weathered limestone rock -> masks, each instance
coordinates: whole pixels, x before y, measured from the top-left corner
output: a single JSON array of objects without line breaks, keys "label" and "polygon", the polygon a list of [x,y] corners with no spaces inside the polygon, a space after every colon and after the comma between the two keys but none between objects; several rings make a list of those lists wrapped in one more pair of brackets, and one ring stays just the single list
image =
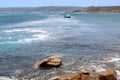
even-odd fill
[{"label": "weathered limestone rock", "polygon": [[78,80],[89,80],[89,76],[90,78],[89,73],[84,73],[81,75],[81,79]]},{"label": "weathered limestone rock", "polygon": [[106,71],[102,71],[95,74],[97,75],[92,75],[92,76],[87,72],[78,72],[74,73],[61,76],[59,76],[49,79],[50,80],[117,80],[117,75],[115,71],[113,70],[108,70]]},{"label": "weathered limestone rock", "polygon": [[59,67],[62,63],[61,59],[57,57],[50,57],[52,58],[48,58],[43,60],[37,61],[35,65],[34,64],[34,68],[39,69],[37,68],[44,67],[42,68],[51,67]]},{"label": "weathered limestone rock", "polygon": [[107,70],[107,71],[100,72],[98,73],[99,75],[99,80],[117,80],[117,76],[115,71],[111,70]]},{"label": "weathered limestone rock", "polygon": [[90,73],[77,72],[75,73],[69,74],[61,76],[55,77],[48,80],[88,80],[89,74]]}]

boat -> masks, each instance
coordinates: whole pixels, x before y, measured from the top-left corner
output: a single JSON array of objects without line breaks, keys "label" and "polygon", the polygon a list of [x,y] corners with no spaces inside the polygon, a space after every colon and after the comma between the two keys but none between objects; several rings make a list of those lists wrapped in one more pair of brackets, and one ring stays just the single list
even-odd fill
[{"label": "boat", "polygon": [[63,16],[65,17],[63,18],[71,18],[71,15],[67,14]]}]

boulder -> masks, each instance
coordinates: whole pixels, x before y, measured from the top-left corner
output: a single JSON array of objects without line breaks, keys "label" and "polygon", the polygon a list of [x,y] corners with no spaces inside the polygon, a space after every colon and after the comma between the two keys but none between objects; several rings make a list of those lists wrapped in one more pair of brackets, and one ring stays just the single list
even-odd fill
[{"label": "boulder", "polygon": [[89,80],[90,76],[89,77],[89,73],[84,73],[81,75],[81,79],[78,80]]},{"label": "boulder", "polygon": [[61,59],[57,57],[49,57],[51,58],[44,59],[36,62],[36,64],[34,66],[35,69],[37,69],[41,67],[45,68],[50,67],[59,67],[62,63]]},{"label": "boulder", "polygon": [[59,76],[49,79],[50,80],[88,80],[89,74],[90,73],[77,72],[76,73],[66,74],[68,75]]},{"label": "boulder", "polygon": [[50,80],[117,80],[117,76],[115,71],[113,70],[109,70],[105,71],[102,71],[95,74],[97,75],[92,75],[92,76],[87,72],[77,72],[69,74],[63,75],[64,76],[59,76],[49,79]]},{"label": "boulder", "polygon": [[117,76],[115,71],[111,70],[106,70],[108,71],[103,71],[98,73],[99,77],[99,80],[117,80]]}]

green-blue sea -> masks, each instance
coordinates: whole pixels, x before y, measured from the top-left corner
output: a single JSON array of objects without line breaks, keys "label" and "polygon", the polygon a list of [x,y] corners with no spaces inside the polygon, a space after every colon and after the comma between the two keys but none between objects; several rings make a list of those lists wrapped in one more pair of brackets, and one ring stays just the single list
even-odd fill
[{"label": "green-blue sea", "polygon": [[[104,13],[75,13],[71,14],[71,18],[64,18],[64,13],[35,13],[29,12],[31,13],[0,13],[0,76],[15,76],[19,77],[23,76],[27,76],[27,78],[33,78],[37,76],[40,76],[41,80],[47,80],[49,77],[62,74],[71,71],[81,70],[82,65],[96,64],[100,64],[94,61],[100,61],[100,58],[105,57],[119,57],[120,55],[120,51],[117,49],[120,48],[120,13],[108,13],[110,14]],[[33,66],[37,60],[40,60],[53,55],[58,55],[62,56],[63,65],[59,68],[45,69],[35,70]],[[114,63],[114,66],[112,65],[111,67],[116,67]]]}]

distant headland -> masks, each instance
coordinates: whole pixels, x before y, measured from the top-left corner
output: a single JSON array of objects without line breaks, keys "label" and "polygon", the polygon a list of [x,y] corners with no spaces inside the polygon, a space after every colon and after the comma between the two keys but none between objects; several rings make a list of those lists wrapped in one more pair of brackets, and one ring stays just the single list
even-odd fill
[{"label": "distant headland", "polygon": [[100,13],[120,13],[120,6],[95,6],[85,7],[81,7],[67,6],[49,6],[45,7],[16,7],[4,8],[0,8],[0,13],[13,12],[85,12]]}]

